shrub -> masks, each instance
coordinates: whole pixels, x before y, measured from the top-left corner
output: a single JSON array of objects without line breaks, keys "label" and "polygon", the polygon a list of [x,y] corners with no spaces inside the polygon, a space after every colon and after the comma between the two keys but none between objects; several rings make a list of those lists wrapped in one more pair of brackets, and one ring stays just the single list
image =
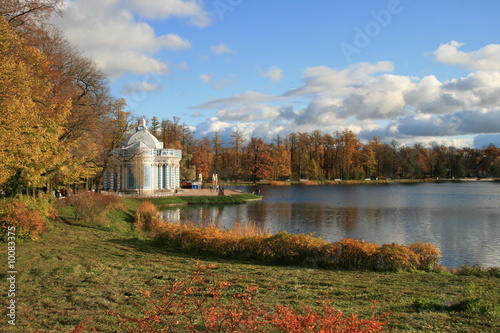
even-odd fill
[{"label": "shrub", "polygon": [[423,243],[417,243],[406,246],[395,244],[386,244],[382,246],[372,243],[351,239],[343,239],[339,242],[329,243],[321,239],[308,234],[293,234],[283,231],[272,236],[262,233],[258,233],[258,228],[250,227],[248,233],[238,224],[232,230],[223,230],[213,225],[201,227],[164,223],[157,228],[157,238],[172,247],[189,253],[211,255],[241,259],[250,259],[281,264],[310,266],[327,268],[360,269],[391,271],[414,269],[431,269],[436,268],[440,253],[434,245]]},{"label": "shrub", "polygon": [[319,238],[315,238],[311,235],[303,234],[292,234],[285,231],[282,231],[264,240],[265,245],[268,249],[270,255],[273,261],[280,263],[293,264],[302,264],[306,259],[318,257],[319,249],[323,246],[327,244],[327,242]]},{"label": "shrub", "polygon": [[160,214],[158,209],[156,205],[151,202],[147,200],[143,200],[135,212],[134,217],[134,221],[137,229],[143,231],[150,232],[154,231],[158,228],[160,221]]},{"label": "shrub", "polygon": [[376,259],[374,259],[374,255],[378,252],[380,247],[376,244],[366,242],[353,239],[342,239],[341,241],[329,244],[323,247],[322,252],[322,261],[324,266],[331,268],[342,268],[346,269],[355,268],[374,268],[376,264]]},{"label": "shrub", "polygon": [[5,199],[0,202],[0,233],[3,239],[8,226],[14,226],[16,229],[16,236],[20,238],[35,238],[47,230],[50,224],[50,220],[57,218],[57,212],[53,207],[54,199],[47,195],[36,197],[21,196],[16,199]]},{"label": "shrub", "polygon": [[85,192],[80,194],[71,196],[66,199],[66,204],[72,207],[75,221],[87,226],[108,225],[109,221],[106,216],[108,212],[112,209],[118,208],[118,203],[119,199],[118,196],[105,194],[101,194],[93,192]]},{"label": "shrub", "polygon": [[418,243],[409,244],[407,248],[416,254],[416,265],[415,263],[417,269],[429,270],[435,268],[441,255],[441,254],[438,248],[433,244],[420,242],[416,242]]},{"label": "shrub", "polygon": [[377,254],[377,264],[376,268],[380,270],[389,271],[396,271],[417,268],[418,255],[413,252],[407,247],[397,244],[393,243],[391,244],[383,244]]},{"label": "shrub", "polygon": [[291,182],[289,181],[280,181],[274,180],[270,182],[270,185],[275,186],[287,186],[291,185]]},{"label": "shrub", "polygon": [[382,332],[384,324],[382,320],[386,315],[378,316],[374,314],[370,319],[361,320],[357,314],[346,318],[342,312],[335,309],[327,299],[315,308],[303,305],[295,309],[279,305],[266,305],[257,300],[257,286],[235,286],[226,281],[218,281],[213,271],[218,268],[212,264],[207,267],[199,266],[189,277],[177,280],[167,285],[158,293],[144,292],[144,296],[149,302],[149,307],[143,310],[143,314],[137,317],[133,317],[117,313],[108,313],[112,319],[118,320],[123,332],[144,332],[148,333],[165,332]]}]

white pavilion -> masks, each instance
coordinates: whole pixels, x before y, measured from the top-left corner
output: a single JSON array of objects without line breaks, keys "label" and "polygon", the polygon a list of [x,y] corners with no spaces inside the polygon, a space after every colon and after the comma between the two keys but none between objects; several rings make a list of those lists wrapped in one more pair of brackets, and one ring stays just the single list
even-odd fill
[{"label": "white pavilion", "polygon": [[180,187],[180,176],[179,163],[182,157],[182,151],[178,149],[172,149],[164,148],[163,143],[158,140],[147,128],[145,119],[141,118],[139,121],[134,133],[127,138],[122,144],[121,147],[114,150],[114,154],[117,158],[119,164],[112,170],[108,170],[105,174],[103,185],[103,189],[113,191],[131,193],[136,193],[144,195],[155,195],[163,193],[167,193]]}]

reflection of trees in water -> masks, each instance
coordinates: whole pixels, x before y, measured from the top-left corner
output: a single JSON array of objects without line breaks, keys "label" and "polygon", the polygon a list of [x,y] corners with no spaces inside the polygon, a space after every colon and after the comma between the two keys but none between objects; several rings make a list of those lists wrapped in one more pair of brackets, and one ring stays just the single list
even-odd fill
[{"label": "reflection of trees in water", "polygon": [[340,208],[338,213],[337,216],[337,221],[339,225],[339,226],[343,227],[342,229],[346,231],[352,231],[356,229],[357,225],[359,212],[358,208],[351,207],[348,207],[344,208]]}]

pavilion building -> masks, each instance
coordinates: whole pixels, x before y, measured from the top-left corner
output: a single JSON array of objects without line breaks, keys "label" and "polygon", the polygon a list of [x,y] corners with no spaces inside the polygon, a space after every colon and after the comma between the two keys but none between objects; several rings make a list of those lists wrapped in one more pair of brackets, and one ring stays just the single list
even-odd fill
[{"label": "pavilion building", "polygon": [[180,169],[179,164],[182,157],[182,151],[178,149],[172,149],[164,148],[163,143],[158,140],[147,128],[145,119],[141,118],[139,121],[134,133],[127,138],[122,144],[120,148],[115,149],[114,152],[117,162],[113,169],[110,168],[105,174],[103,185],[104,190],[145,195],[157,195],[166,194],[180,187]]}]

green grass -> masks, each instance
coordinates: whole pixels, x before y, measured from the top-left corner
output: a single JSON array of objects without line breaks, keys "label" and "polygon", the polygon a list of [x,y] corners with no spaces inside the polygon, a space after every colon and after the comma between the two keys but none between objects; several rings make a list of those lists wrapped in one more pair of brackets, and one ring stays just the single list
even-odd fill
[{"label": "green grass", "polygon": [[148,200],[152,201],[155,205],[160,206],[174,205],[191,204],[240,204],[244,203],[249,200],[255,200],[263,198],[256,195],[245,193],[246,194],[241,194],[222,196],[180,196],[149,198]]},{"label": "green grass", "polygon": [[[188,255],[164,249],[160,245],[137,234],[131,224],[131,214],[138,203],[137,199],[124,199],[128,210],[113,213],[111,225],[98,229],[58,222],[37,241],[17,241],[17,324],[15,328],[6,326],[5,305],[2,309],[1,332],[9,332],[66,332],[87,318],[92,317],[87,325],[101,332],[120,332],[116,319],[105,314],[106,310],[139,317],[147,303],[141,291],[158,291],[161,287],[190,275],[197,263],[217,265],[217,278],[234,283],[229,292],[238,292],[248,286],[259,286],[256,296],[263,303],[296,306],[303,304],[314,306],[327,296],[346,316],[358,313],[365,318],[372,317],[372,300],[377,300],[379,313],[391,312],[389,327],[398,332],[496,332],[500,330],[500,282],[498,278],[446,273],[407,272],[397,273],[358,271],[333,271],[300,267],[261,265],[257,263]],[[0,278],[5,281],[6,269],[0,272]],[[6,288],[2,288],[2,299],[6,299]],[[2,253],[6,253],[6,243],[2,243]]]}]

